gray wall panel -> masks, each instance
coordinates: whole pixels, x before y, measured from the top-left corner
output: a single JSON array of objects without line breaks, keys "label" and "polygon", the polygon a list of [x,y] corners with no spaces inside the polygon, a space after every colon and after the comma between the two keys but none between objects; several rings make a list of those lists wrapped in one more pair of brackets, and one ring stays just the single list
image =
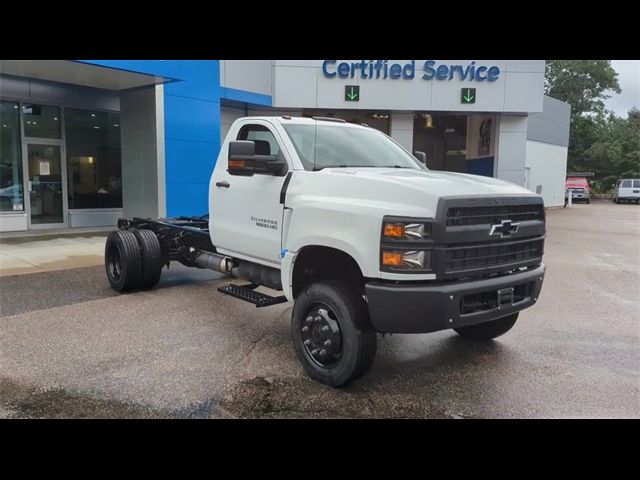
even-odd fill
[{"label": "gray wall panel", "polygon": [[164,195],[164,174],[164,165],[159,166],[160,161],[164,164],[164,158],[159,158],[158,143],[161,134],[158,130],[158,124],[156,116],[156,106],[158,99],[154,87],[121,92],[121,137],[122,159],[123,201],[124,216],[130,218],[134,216],[155,218],[164,213],[165,206],[158,203]]},{"label": "gray wall panel", "polygon": [[543,109],[542,113],[532,114],[529,118],[527,134],[527,139],[551,144],[560,146],[567,147],[569,143],[570,123],[571,106],[567,103],[561,101],[548,96],[544,96],[543,103]]},{"label": "gray wall panel", "polygon": [[[399,109],[414,110],[525,113],[541,112],[543,104],[544,60],[477,60],[475,65],[498,66],[501,71],[499,78],[494,82],[462,80],[457,75],[451,80],[422,79],[424,60],[415,60],[415,77],[411,79],[372,78],[363,80],[358,72],[353,78],[326,78],[322,71],[322,60],[273,60],[273,106],[284,108],[297,108],[386,109]],[[344,96],[345,85],[360,85],[361,99],[357,102],[346,102]],[[462,88],[476,88],[476,102],[472,104],[461,104],[461,92]],[[470,60],[438,60],[436,65],[470,65]],[[406,64],[410,60],[389,60],[389,64],[394,63]],[[229,61],[225,67],[227,71],[237,61]],[[349,63],[359,60],[337,60]],[[334,71],[337,63],[330,68]]]},{"label": "gray wall panel", "polygon": [[223,61],[221,62],[220,74],[221,86],[272,96],[272,60],[245,60]]}]

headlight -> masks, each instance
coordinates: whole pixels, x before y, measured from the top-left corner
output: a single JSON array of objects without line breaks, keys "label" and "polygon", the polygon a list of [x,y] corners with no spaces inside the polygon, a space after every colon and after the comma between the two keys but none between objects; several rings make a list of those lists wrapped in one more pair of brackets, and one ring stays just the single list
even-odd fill
[{"label": "headlight", "polygon": [[403,251],[398,251],[382,250],[382,265],[391,269],[412,269],[423,270],[430,267],[430,251],[419,250]]},{"label": "headlight", "polygon": [[427,240],[431,238],[431,223],[425,223],[385,222],[383,225],[383,240],[409,240],[416,241]]},{"label": "headlight", "polygon": [[422,219],[407,217],[385,216],[382,223],[380,261],[381,270],[389,272],[405,273],[422,273],[431,271],[431,254],[433,242],[432,233],[432,219],[427,218]]}]

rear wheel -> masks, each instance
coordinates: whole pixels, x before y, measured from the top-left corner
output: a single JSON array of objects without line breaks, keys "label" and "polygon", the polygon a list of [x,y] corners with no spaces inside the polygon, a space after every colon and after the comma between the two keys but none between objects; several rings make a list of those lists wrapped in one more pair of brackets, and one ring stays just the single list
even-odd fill
[{"label": "rear wheel", "polygon": [[134,234],[129,231],[117,230],[110,233],[107,238],[105,248],[105,266],[108,279],[111,286],[115,291],[122,292],[126,292],[134,290],[140,287],[141,277],[141,256],[139,244]]},{"label": "rear wheel", "polygon": [[488,322],[454,329],[458,334],[467,339],[478,341],[489,341],[509,331],[516,323],[519,313],[517,312],[514,314]]},{"label": "rear wheel", "polygon": [[142,229],[132,231],[136,237],[141,249],[141,260],[142,268],[140,286],[139,288],[144,290],[152,288],[157,284],[161,276],[163,261],[160,244],[156,236],[151,230]]},{"label": "rear wheel", "polygon": [[361,376],[368,371],[374,359],[377,347],[377,334],[370,326],[367,305],[362,296],[355,288],[345,282],[335,281],[325,281],[310,285],[297,297],[293,309],[291,325],[294,347],[299,358],[310,377],[322,383],[336,387],[340,387]]}]

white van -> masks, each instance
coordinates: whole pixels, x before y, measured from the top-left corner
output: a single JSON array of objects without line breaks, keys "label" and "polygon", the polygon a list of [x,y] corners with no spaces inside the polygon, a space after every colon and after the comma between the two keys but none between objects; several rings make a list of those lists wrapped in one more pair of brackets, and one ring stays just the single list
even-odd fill
[{"label": "white van", "polygon": [[640,203],[640,179],[619,179],[615,186],[613,199],[615,203],[620,203],[624,201],[631,202]]}]

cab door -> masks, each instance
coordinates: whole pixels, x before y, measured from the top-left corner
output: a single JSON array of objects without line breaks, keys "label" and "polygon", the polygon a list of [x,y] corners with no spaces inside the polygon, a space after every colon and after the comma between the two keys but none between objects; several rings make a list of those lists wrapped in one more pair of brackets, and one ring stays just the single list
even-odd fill
[{"label": "cab door", "polygon": [[[283,155],[287,162],[287,167],[281,176],[256,173],[250,176],[231,175],[228,171],[228,151],[219,159],[226,164],[217,166],[211,184],[212,201],[210,206],[212,239],[218,251],[225,254],[277,267],[280,263],[283,211],[283,206],[280,202],[280,195],[286,176],[286,171],[291,169],[291,163],[286,152],[282,150],[283,143],[279,133],[267,121],[256,119],[241,126],[232,140],[250,140],[255,142],[255,154],[260,155]],[[224,142],[223,148],[228,148],[228,142]]]}]

